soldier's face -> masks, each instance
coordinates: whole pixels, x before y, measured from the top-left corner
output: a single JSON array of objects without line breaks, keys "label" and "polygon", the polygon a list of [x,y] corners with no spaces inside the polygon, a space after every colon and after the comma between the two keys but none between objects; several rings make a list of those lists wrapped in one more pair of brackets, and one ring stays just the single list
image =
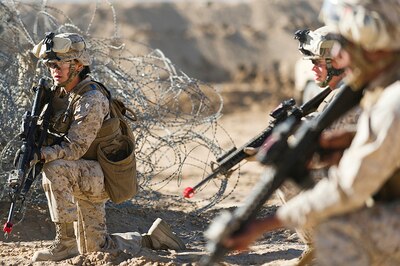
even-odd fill
[{"label": "soldier's face", "polygon": [[312,70],[314,74],[314,80],[318,85],[322,83],[326,80],[327,76],[327,69],[325,60],[312,60],[313,65]]},{"label": "soldier's face", "polygon": [[54,61],[56,62],[52,62],[46,63],[46,65],[49,69],[54,82],[54,85],[58,85],[68,80],[71,63],[71,61]]}]

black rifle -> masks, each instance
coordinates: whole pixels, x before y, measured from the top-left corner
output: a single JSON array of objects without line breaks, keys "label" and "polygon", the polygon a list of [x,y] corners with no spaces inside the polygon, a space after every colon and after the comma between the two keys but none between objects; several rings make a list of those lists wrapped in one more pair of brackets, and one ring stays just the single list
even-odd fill
[{"label": "black rifle", "polygon": [[[14,211],[21,211],[24,205],[27,194],[32,184],[40,173],[42,169],[42,163],[39,162],[33,165],[31,163],[36,153],[40,161],[40,149],[45,140],[49,124],[48,120],[51,112],[51,104],[49,104],[52,92],[50,90],[45,78],[40,78],[38,85],[33,87],[35,94],[34,100],[32,106],[32,110],[25,112],[22,119],[22,123],[19,135],[22,144],[15,156],[14,163],[15,169],[11,171],[8,178],[9,196],[11,203],[7,221],[4,225],[3,232],[4,230],[6,238],[11,233],[13,225]],[[38,124],[39,119],[42,109],[47,104],[48,105],[42,119],[41,125]]]},{"label": "black rifle", "polygon": [[331,92],[331,88],[326,88],[313,98],[299,107],[295,106],[295,100],[291,99],[284,101],[275,109],[269,115],[274,119],[269,123],[268,127],[255,137],[238,149],[235,147],[217,159],[217,167],[213,169],[212,173],[205,178],[193,187],[187,187],[183,193],[184,197],[191,198],[197,189],[210,180],[220,175],[226,174],[236,165],[249,156],[249,155],[244,152],[244,148],[248,147],[259,148],[271,134],[274,128],[283,121],[293,118],[297,121],[301,121],[301,118],[315,111],[321,103],[327,96]]},{"label": "black rifle", "polygon": [[[222,243],[227,237],[235,235],[251,221],[255,218],[257,214],[264,204],[283,183],[286,179],[291,178],[299,185],[304,188],[310,188],[313,184],[313,180],[309,177],[306,165],[314,153],[318,148],[318,142],[321,132],[326,128],[334,121],[357,104],[360,100],[362,96],[363,90],[353,91],[350,87],[345,86],[335,99],[319,117],[297,127],[298,120],[290,119],[278,126],[268,140],[273,143],[268,150],[260,150],[257,157],[261,163],[271,165],[274,170],[265,171],[259,183],[257,183],[250,195],[245,201],[243,205],[235,209],[233,213],[227,211],[220,214],[211,224],[205,234],[208,239],[207,248],[210,254],[202,257],[200,261],[200,265],[212,265],[222,259],[225,253],[229,251]],[[288,143],[287,137],[295,133],[297,137],[295,143]]]}]

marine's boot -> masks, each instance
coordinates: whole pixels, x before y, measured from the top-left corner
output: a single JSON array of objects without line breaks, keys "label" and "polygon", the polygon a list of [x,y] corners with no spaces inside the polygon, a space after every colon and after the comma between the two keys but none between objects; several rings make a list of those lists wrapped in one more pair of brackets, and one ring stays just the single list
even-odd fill
[{"label": "marine's boot", "polygon": [[142,242],[143,246],[158,250],[159,249],[166,249],[181,250],[186,248],[185,245],[180,238],[175,235],[171,230],[169,226],[161,219],[158,217],[149,230],[147,234],[142,235],[143,239]]},{"label": "marine's boot", "polygon": [[56,229],[56,235],[55,239],[53,243],[49,248],[41,250],[35,252],[32,258],[32,261],[58,261],[66,259],[74,256],[79,255],[76,238],[74,232],[73,223],[55,223]]}]

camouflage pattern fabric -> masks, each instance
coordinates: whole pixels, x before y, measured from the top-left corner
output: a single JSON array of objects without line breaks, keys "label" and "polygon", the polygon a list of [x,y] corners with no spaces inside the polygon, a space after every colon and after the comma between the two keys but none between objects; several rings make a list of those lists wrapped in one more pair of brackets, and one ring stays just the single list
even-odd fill
[{"label": "camouflage pattern fabric", "polygon": [[[129,126],[134,132],[135,136],[138,183],[143,193],[139,193],[138,198],[148,198],[168,184],[179,187],[186,172],[193,168],[202,170],[199,176],[208,174],[212,163],[229,149],[235,145],[233,139],[220,123],[223,101],[220,91],[212,86],[188,75],[159,49],[154,49],[145,44],[132,40],[126,44],[120,34],[119,15],[111,2],[95,1],[88,12],[88,16],[95,19],[82,24],[81,20],[71,19],[70,15],[47,1],[32,1],[28,2],[0,1],[0,37],[1,47],[0,76],[0,103],[2,112],[0,114],[0,144],[2,171],[0,181],[0,197],[8,200],[7,181],[16,150],[21,146],[17,135],[20,128],[22,114],[31,108],[33,97],[32,86],[36,85],[40,78],[51,78],[46,66],[31,53],[32,48],[40,42],[47,32],[53,32],[57,35],[69,32],[77,33],[83,37],[88,49],[89,57],[83,55],[78,58],[83,64],[88,64],[90,58],[94,60],[90,66],[92,78],[105,84],[115,98],[120,99],[138,118],[136,122],[129,121]],[[215,187],[215,192],[205,198],[193,198],[189,200],[164,191],[164,194],[188,206],[187,211],[200,214],[231,195],[238,186],[227,186],[228,182],[236,185],[241,177],[240,171],[236,171],[229,179],[223,176],[204,185]],[[24,201],[33,203],[47,201],[43,195],[32,188]],[[99,37],[93,25],[98,23],[111,25],[110,30],[104,37]],[[74,51],[82,50],[81,39],[70,36],[73,40]],[[56,49],[61,57],[69,45],[61,43]],[[18,223],[25,212],[26,208],[20,208],[14,224]],[[150,205],[156,205],[157,201],[148,200]],[[223,146],[220,139],[224,139]],[[164,158],[176,158],[170,160]]]},{"label": "camouflage pattern fabric", "polygon": [[85,93],[76,103],[73,107],[73,120],[66,136],[67,142],[63,142],[59,145],[54,145],[41,149],[46,162],[49,162],[57,159],[74,160],[80,159],[86,152],[95,138],[102,125],[104,119],[109,111],[109,103],[107,98],[99,91],[93,90]]},{"label": "camouflage pattern fabric", "polygon": [[364,209],[358,212],[338,218],[335,218],[318,226],[315,236],[316,257],[319,264],[327,266],[334,265],[340,266],[344,265],[361,266],[369,265],[374,266],[382,265],[391,266],[400,265],[400,238],[395,236],[400,236],[400,202],[384,205],[379,205],[369,209]]},{"label": "camouflage pattern fabric", "polygon": [[99,202],[91,200],[86,200],[78,198],[76,203],[78,212],[77,230],[77,235],[78,249],[81,255],[82,254],[93,252],[101,250],[104,246],[107,236],[106,218],[105,205],[105,201]]},{"label": "camouflage pattern fabric", "polygon": [[[107,233],[105,218],[105,202],[108,198],[104,186],[104,176],[100,164],[96,161],[81,159],[95,138],[97,133],[100,129],[104,119],[108,113],[109,107],[108,99],[99,91],[88,91],[79,98],[72,108],[73,117],[65,139],[69,141],[63,141],[59,144],[45,147],[42,150],[46,162],[43,169],[43,185],[47,198],[52,221],[55,222],[70,222],[77,221],[77,235],[79,251],[82,253],[91,252],[100,250],[106,239]],[[68,99],[72,99],[73,91],[71,92]],[[55,97],[66,97],[61,94]]]},{"label": "camouflage pattern fabric", "polygon": [[60,159],[45,164],[43,179],[43,185],[48,202],[51,218],[53,222],[75,222],[75,229],[79,252],[82,254],[102,250],[120,250],[135,255],[139,252],[142,246],[142,237],[138,232],[119,233],[108,235],[107,231],[105,214],[105,201],[109,198],[104,189],[104,176],[98,161],[86,160],[69,161]]},{"label": "camouflage pattern fabric", "polygon": [[[362,110],[358,105],[349,111],[344,115],[338,119],[328,128],[325,130],[340,130],[355,131],[356,129],[357,122]],[[343,83],[340,82],[338,87],[333,90],[322,102],[314,113],[312,113],[305,118],[306,120],[310,120],[315,118],[328,107],[330,103],[334,100],[340,91]]]},{"label": "camouflage pattern fabric", "polygon": [[108,198],[105,192],[104,185],[104,176],[101,167],[97,161],[85,160],[70,161],[61,159],[45,164],[43,170],[43,179],[42,183],[48,199],[51,217],[53,222],[64,223],[76,221],[76,204],[77,199],[81,199],[90,200],[98,202],[102,202]]},{"label": "camouflage pattern fabric", "polygon": [[136,232],[127,232],[123,233],[117,233],[109,234],[107,237],[106,243],[103,249],[110,253],[122,251],[133,256],[137,256],[143,246],[144,247],[151,248],[151,244],[146,245],[146,243],[142,240],[144,239],[140,233]]},{"label": "camouflage pattern fabric", "polygon": [[369,51],[388,50],[400,50],[400,27],[397,26],[400,24],[400,5],[398,0],[325,0],[322,7],[321,16],[326,25],[334,27],[340,34],[350,41],[360,45],[365,49]]},{"label": "camouflage pattern fabric", "polygon": [[[355,131],[358,119],[361,113],[361,108],[357,106],[358,107],[355,107],[333,123],[327,130],[340,130]],[[340,88],[337,88],[331,92],[324,100],[320,105],[317,110],[318,114],[324,111],[328,106],[336,97],[340,91]]]}]

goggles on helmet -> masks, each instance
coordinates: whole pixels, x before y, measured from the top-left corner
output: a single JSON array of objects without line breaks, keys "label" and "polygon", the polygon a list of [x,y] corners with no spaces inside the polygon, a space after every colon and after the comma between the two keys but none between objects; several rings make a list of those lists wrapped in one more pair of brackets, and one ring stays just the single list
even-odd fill
[{"label": "goggles on helmet", "polygon": [[53,51],[54,43],[53,39],[55,34],[52,32],[47,32],[44,41],[43,39],[43,43],[45,46],[45,52],[46,56],[49,60],[53,60],[55,59],[60,60],[57,56],[54,50]]},{"label": "goggles on helmet", "polygon": [[304,55],[304,59],[315,59],[330,58],[330,50],[332,46],[333,41],[326,38],[326,37],[315,31],[311,31],[308,29],[303,30],[296,30],[294,38],[298,40],[299,44],[298,48],[300,52]]},{"label": "goggles on helmet", "polygon": [[308,50],[304,49],[304,45],[307,41],[308,40],[307,36],[310,31],[309,29],[306,29],[302,30],[298,30],[295,32],[295,36],[294,38],[299,41],[299,45],[298,48],[301,53],[306,56],[312,56],[313,54]]},{"label": "goggles on helmet", "polygon": [[65,33],[54,35],[54,33],[47,33],[45,38],[32,49],[33,54],[38,58],[45,60],[43,61],[52,60],[64,60],[64,61],[76,59],[84,65],[90,65],[91,62],[90,57],[86,49],[86,44],[84,40],[80,35],[71,33]]}]

